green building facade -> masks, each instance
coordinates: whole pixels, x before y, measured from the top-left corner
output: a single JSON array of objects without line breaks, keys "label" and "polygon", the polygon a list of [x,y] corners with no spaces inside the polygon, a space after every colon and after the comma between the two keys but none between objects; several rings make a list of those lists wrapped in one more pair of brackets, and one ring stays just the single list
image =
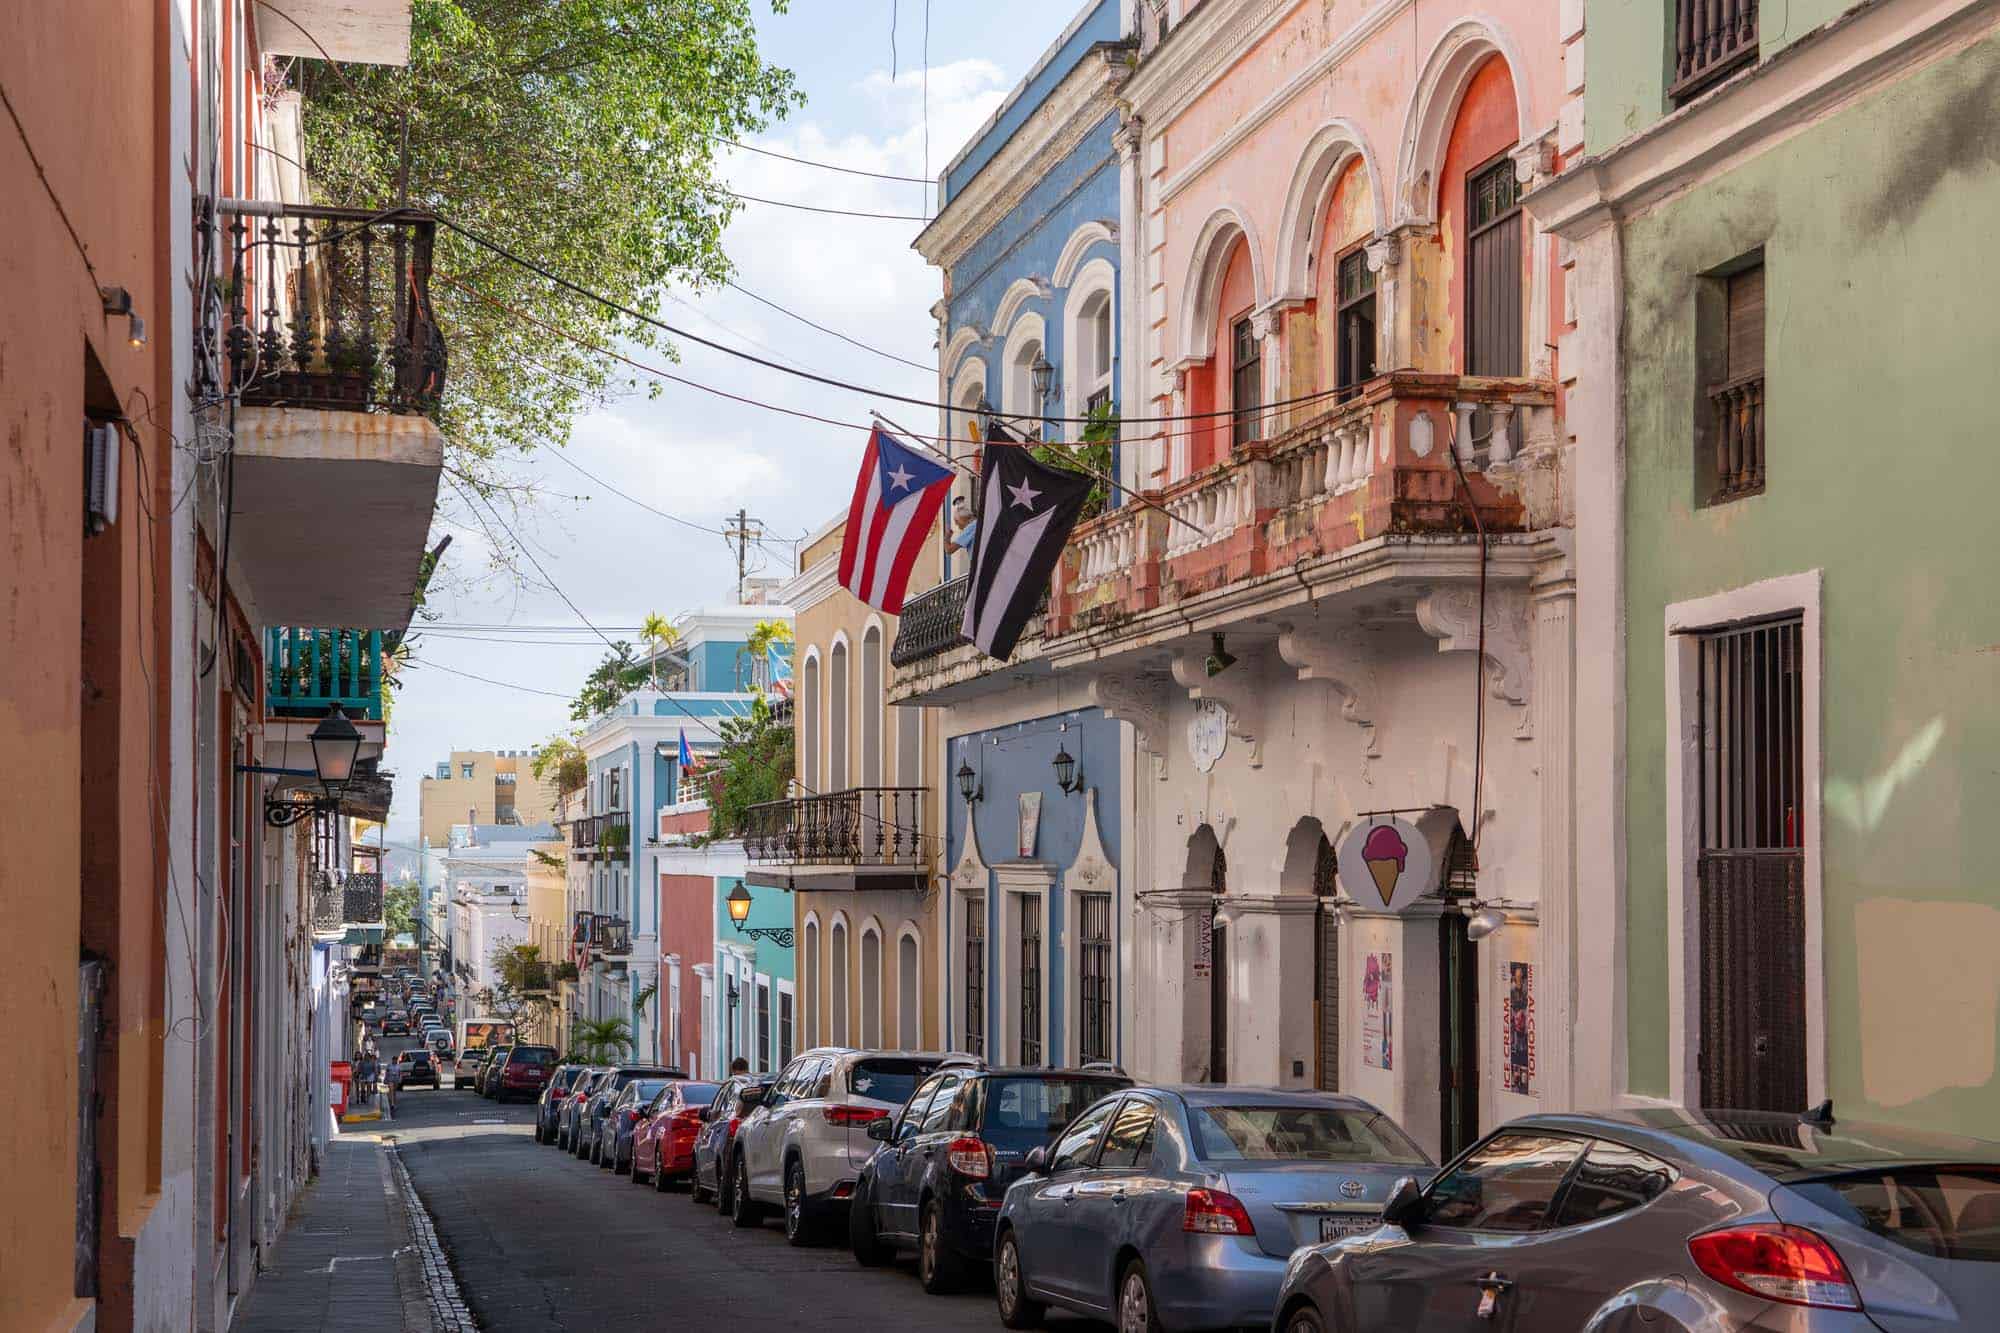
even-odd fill
[{"label": "green building facade", "polygon": [[1983,248],[2000,218],[2000,36],[1994,5],[1955,0],[1766,3],[1756,26],[1686,56],[1675,0],[1591,0],[1584,11],[1590,63],[1578,98],[1584,147],[1527,206],[1565,249],[1574,323],[1564,342],[1578,478],[1579,637],[1579,1100],[1645,1099],[1796,1110],[1830,1096],[1840,1113],[1989,1135],[2000,1116],[2000,890],[1980,848],[2000,793],[2000,607],[1988,587],[2000,469],[1985,420],[2000,329],[2000,268]]}]

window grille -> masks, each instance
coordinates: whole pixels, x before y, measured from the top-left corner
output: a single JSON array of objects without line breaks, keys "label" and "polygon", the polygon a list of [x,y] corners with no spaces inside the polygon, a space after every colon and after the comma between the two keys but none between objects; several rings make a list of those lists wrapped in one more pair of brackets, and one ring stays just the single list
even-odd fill
[{"label": "window grille", "polygon": [[1758,0],[1676,0],[1674,37],[1675,63],[1668,94],[1679,104],[1690,100],[1757,58],[1758,48]]},{"label": "window grille", "polygon": [[985,996],[986,960],[985,903],[982,897],[968,897],[965,902],[966,919],[965,934],[965,1040],[968,1053],[983,1057],[985,1053],[985,1035],[986,1015]]},{"label": "window grille", "polygon": [[1467,177],[1467,328],[1466,373],[1475,376],[1519,376],[1522,372],[1523,315],[1521,298],[1523,259],[1519,182],[1513,158],[1504,154]]},{"label": "window grille", "polygon": [[1258,409],[1261,404],[1261,344],[1255,333],[1252,319],[1245,317],[1234,324],[1232,334],[1232,377],[1233,443],[1239,446],[1262,438]]},{"label": "window grille", "polygon": [[1102,893],[1079,893],[1079,1013],[1081,1029],[1078,1052],[1080,1061],[1112,1060],[1112,1036],[1111,895]]},{"label": "window grille", "polygon": [[1026,1067],[1043,1063],[1042,1035],[1043,987],[1041,952],[1043,934],[1042,921],[1042,899],[1036,895],[1017,895],[1020,927],[1019,932],[1019,1062]]},{"label": "window grille", "polygon": [[1337,349],[1336,386],[1342,389],[1351,389],[1373,378],[1376,372],[1376,274],[1367,266],[1365,250],[1357,249],[1340,258],[1338,269]]}]

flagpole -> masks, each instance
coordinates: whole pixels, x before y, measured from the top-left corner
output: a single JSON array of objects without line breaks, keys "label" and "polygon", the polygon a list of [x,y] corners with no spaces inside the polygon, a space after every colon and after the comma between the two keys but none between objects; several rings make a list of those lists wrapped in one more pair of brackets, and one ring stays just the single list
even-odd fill
[{"label": "flagpole", "polygon": [[[1159,512],[1170,520],[1181,524],[1204,538],[1209,535],[1205,529],[1172,512],[1140,492],[1125,486],[1108,475],[1082,465],[1071,459],[1066,461],[1068,466],[1128,496],[1141,505]],[[920,440],[915,433],[889,419],[878,411],[871,410],[871,416],[908,438],[916,445],[977,481],[979,476],[971,468],[959,463]]]}]

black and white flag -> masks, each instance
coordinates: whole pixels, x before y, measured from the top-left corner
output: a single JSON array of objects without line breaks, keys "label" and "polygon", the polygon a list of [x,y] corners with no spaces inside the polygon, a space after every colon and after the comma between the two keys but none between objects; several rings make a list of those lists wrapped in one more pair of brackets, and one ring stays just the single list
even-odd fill
[{"label": "black and white flag", "polygon": [[1011,445],[997,426],[984,452],[978,531],[961,632],[986,654],[1003,660],[1011,655],[1028,619],[1034,614],[1094,482],[1090,476],[1038,463],[1025,448]]}]

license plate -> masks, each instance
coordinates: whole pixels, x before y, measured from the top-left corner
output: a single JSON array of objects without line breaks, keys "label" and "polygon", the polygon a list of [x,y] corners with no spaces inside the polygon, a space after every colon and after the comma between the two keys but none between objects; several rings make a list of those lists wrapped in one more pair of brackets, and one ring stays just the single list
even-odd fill
[{"label": "license plate", "polygon": [[1334,1241],[1350,1236],[1368,1233],[1380,1225],[1380,1214],[1340,1214],[1336,1215],[1323,1215],[1320,1219],[1320,1238],[1322,1242]]}]

